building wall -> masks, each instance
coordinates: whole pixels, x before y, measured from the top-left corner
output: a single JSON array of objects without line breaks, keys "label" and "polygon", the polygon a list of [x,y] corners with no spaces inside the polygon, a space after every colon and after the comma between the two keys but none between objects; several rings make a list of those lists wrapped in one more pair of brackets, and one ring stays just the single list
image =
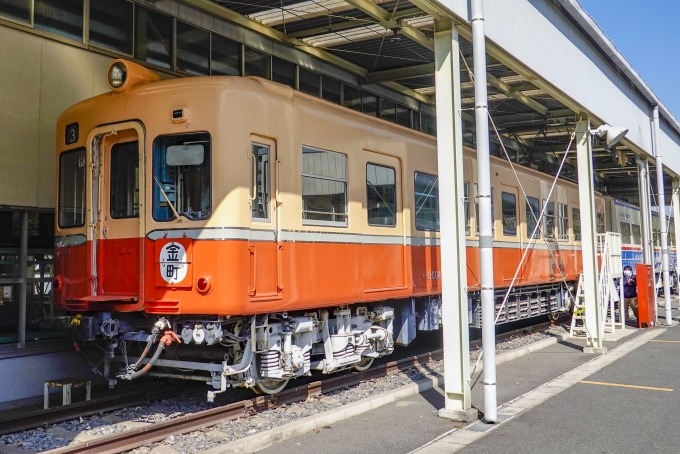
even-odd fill
[{"label": "building wall", "polygon": [[85,99],[108,91],[105,79],[107,67],[112,58],[50,39],[0,25],[0,148],[0,205],[48,208],[54,207],[55,181],[55,137],[56,119],[61,112],[70,106]]}]

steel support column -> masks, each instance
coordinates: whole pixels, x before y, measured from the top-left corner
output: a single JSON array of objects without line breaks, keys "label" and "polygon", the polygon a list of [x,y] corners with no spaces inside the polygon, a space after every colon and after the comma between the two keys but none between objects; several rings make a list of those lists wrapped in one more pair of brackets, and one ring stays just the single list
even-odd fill
[{"label": "steel support column", "polygon": [[483,0],[471,0],[471,20],[473,43],[476,137],[479,220],[480,283],[482,322],[483,369],[484,401],[484,420],[489,423],[495,423],[497,419],[496,371],[495,356],[495,304],[493,250],[493,227],[489,135],[488,102],[486,63],[486,40],[484,26]]},{"label": "steel support column", "polygon": [[589,133],[590,123],[587,114],[582,113],[578,120],[576,130],[578,173],[579,199],[581,218],[582,250],[585,302],[585,324],[587,335],[587,342],[584,352],[589,353],[603,353],[607,351],[603,346],[604,325],[601,310],[598,299],[597,284],[598,279],[597,270],[597,252],[595,208],[594,195],[593,164],[591,138]]},{"label": "steel support column", "polygon": [[25,348],[26,344],[26,331],[27,309],[27,300],[28,286],[27,282],[28,274],[28,221],[29,213],[25,210],[21,212],[20,251],[19,259],[20,283],[19,310],[18,342],[17,347],[21,349]]},{"label": "steel support column", "polygon": [[658,106],[654,106],[652,122],[653,132],[653,142],[656,161],[657,183],[657,200],[660,218],[660,226],[661,254],[664,292],[665,310],[665,321],[666,325],[672,325],[672,319],[670,295],[669,251],[668,246],[666,214],[664,179],[663,165],[659,140],[659,115]]},{"label": "steel support column", "polygon": [[468,421],[477,419],[477,411],[471,407],[469,338],[465,236],[463,177],[463,156],[459,50],[458,32],[451,22],[435,20],[435,61],[437,141],[438,155],[439,193],[440,200],[447,200],[440,211],[442,290],[442,305],[444,328],[445,406],[439,413],[440,417]]},{"label": "steel support column", "polygon": [[653,248],[649,213],[651,212],[650,203],[650,194],[649,189],[650,185],[649,176],[649,169],[646,158],[642,159],[636,156],[636,161],[638,172],[639,204],[641,213],[641,237],[643,259],[643,263],[653,265]]},{"label": "steel support column", "polygon": [[[675,178],[672,184],[673,189],[672,196],[673,211],[674,227],[675,243],[676,251],[678,246],[678,240],[680,237],[680,179]],[[680,276],[678,272],[679,267],[680,263],[677,258],[677,254],[676,253],[675,273],[676,279],[679,284],[678,291],[680,291]]]}]

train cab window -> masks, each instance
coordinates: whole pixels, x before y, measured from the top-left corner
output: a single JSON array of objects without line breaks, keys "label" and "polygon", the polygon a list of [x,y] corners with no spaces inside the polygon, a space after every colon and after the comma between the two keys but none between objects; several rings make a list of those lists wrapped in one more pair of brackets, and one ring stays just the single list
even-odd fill
[{"label": "train cab window", "polygon": [[400,104],[396,104],[396,123],[402,126],[411,127],[411,112],[409,108]]},{"label": "train cab window", "polygon": [[116,144],[112,147],[111,154],[110,177],[110,216],[115,219],[126,218],[133,218],[139,216],[139,180],[138,176],[139,164],[138,142],[129,142]]},{"label": "train cab window", "polygon": [[631,244],[631,228],[629,223],[625,222],[621,222],[620,224],[620,228],[621,240],[623,244]]},{"label": "train cab window", "polygon": [[543,200],[544,207],[543,226],[545,236],[549,238],[555,238],[555,219],[554,202]]},{"label": "train cab window", "polygon": [[58,221],[59,227],[64,228],[78,227],[84,225],[85,203],[85,174],[86,164],[85,149],[78,149],[78,150],[62,153],[59,158],[59,188]]},{"label": "train cab window", "polygon": [[[480,218],[479,217],[479,206],[478,185],[474,183],[475,214],[476,216],[475,220],[476,226],[476,235],[479,235]],[[491,188],[491,213],[492,231],[492,235],[496,236],[495,235],[495,226],[494,209],[494,205],[493,188]]]},{"label": "train cab window", "polygon": [[502,206],[502,217],[503,235],[508,236],[517,236],[517,220],[516,199],[516,195],[502,192],[501,196]]},{"label": "train cab window", "polygon": [[439,231],[439,206],[438,177],[434,175],[418,172],[416,171],[414,185],[416,215],[415,213],[416,230]]},{"label": "train cab window", "polygon": [[213,33],[211,36],[211,75],[234,76],[239,76],[241,73],[241,44],[237,42]]},{"label": "train cab window", "polygon": [[308,147],[302,147],[302,186],[303,224],[314,225],[347,226],[347,156],[340,153],[321,150]]},{"label": "train cab window", "polygon": [[252,158],[254,162],[253,167],[251,195],[251,215],[254,220],[269,220],[270,184],[270,150],[268,146],[254,143],[251,146]]},{"label": "train cab window", "polygon": [[155,139],[153,145],[153,180],[151,184],[153,188],[153,218],[157,221],[171,221],[179,217],[180,219],[197,220],[207,219],[211,213],[211,139],[209,134],[205,132],[159,136]]},{"label": "train cab window", "polygon": [[535,238],[540,238],[540,230],[536,229],[537,221],[540,215],[540,203],[538,199],[531,197],[527,196],[526,209],[526,220],[527,230],[526,234],[528,239]]},{"label": "train cab window", "polygon": [[641,244],[641,229],[640,225],[635,224],[631,224],[632,236],[633,243],[631,244],[635,244],[637,245]]},{"label": "train cab window", "polygon": [[602,234],[605,233],[605,218],[604,213],[597,212],[596,215],[596,229],[598,234]]},{"label": "train cab window", "polygon": [[569,230],[568,223],[569,225],[568,216],[568,206],[565,204],[557,203],[557,210],[558,232],[558,241],[568,241],[569,237],[568,236]]},{"label": "train cab window", "polygon": [[465,181],[464,184],[464,206],[465,228],[465,236],[471,236],[470,211],[470,203],[469,186],[469,182]]},{"label": "train cab window", "polygon": [[581,231],[580,210],[579,208],[572,208],[572,218],[574,241],[578,242],[582,241]]},{"label": "train cab window", "polygon": [[431,135],[436,136],[436,118],[433,116],[427,114],[421,113],[421,122],[422,132]]},{"label": "train cab window", "polygon": [[244,55],[245,76],[255,76],[267,79],[270,79],[271,75],[271,56],[265,53],[246,46],[245,48]]},{"label": "train cab window", "polygon": [[367,214],[369,225],[380,226],[396,226],[396,196],[397,192],[396,187],[396,176],[394,168],[368,163],[366,167]]}]

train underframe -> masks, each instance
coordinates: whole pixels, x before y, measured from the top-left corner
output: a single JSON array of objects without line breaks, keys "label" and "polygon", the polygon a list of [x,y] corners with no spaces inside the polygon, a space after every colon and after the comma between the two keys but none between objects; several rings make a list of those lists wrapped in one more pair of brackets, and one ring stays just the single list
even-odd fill
[{"label": "train underframe", "polygon": [[[280,392],[292,378],[311,375],[313,370],[327,374],[346,369],[364,370],[370,367],[374,359],[392,353],[396,345],[407,345],[414,340],[418,331],[436,331],[442,326],[441,298],[437,295],[367,304],[358,304],[306,311],[263,314],[248,316],[159,316],[103,312],[73,317],[75,344],[95,344],[104,354],[102,372],[92,361],[93,370],[107,378],[112,388],[118,380],[132,380],[144,375],[175,379],[203,381],[213,387],[208,393],[208,401],[213,401],[216,395],[232,387],[246,387],[262,394],[274,394]],[[501,307],[506,291],[497,292],[497,310],[506,315],[498,319],[499,324],[544,315],[558,316],[571,310],[568,288],[561,283],[515,288],[502,311]],[[478,292],[470,291],[468,305],[470,327],[481,326],[478,303]]]}]

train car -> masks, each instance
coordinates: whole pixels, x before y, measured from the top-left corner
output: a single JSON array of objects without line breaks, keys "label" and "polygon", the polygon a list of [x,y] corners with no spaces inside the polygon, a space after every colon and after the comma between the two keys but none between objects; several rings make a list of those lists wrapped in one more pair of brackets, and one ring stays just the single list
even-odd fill
[{"label": "train car", "polygon": [[[610,220],[609,224],[611,231],[621,234],[622,242],[622,258],[623,266],[631,266],[634,270],[636,264],[643,263],[641,226],[642,222],[640,208],[627,202],[607,197],[606,201]],[[653,255],[657,289],[663,289],[661,252],[660,243],[661,217],[654,211],[651,218],[652,224]],[[677,251],[675,240],[674,220],[666,215],[665,220],[668,234],[669,254],[669,264],[671,279],[671,289],[677,280],[676,272],[677,262]]]},{"label": "train car", "polygon": [[[211,77],[164,80],[139,65],[118,59],[108,68],[107,79],[111,92],[79,103],[62,113],[57,124],[57,201],[54,306],[72,313],[76,343],[97,343],[104,351],[105,377],[131,380],[145,374],[203,380],[221,392],[229,386],[249,387],[264,393],[280,392],[290,379],[318,370],[327,373],[348,368],[365,369],[376,358],[412,341],[418,330],[437,330],[441,323],[441,275],[439,241],[439,209],[451,209],[457,201],[439,200],[436,140],[429,135],[345,108],[261,78]],[[568,292],[580,272],[580,222],[577,185],[560,180],[549,199],[553,178],[526,168],[518,169],[529,203],[506,161],[492,158],[495,278],[500,324],[569,309]],[[470,326],[480,326],[475,152],[465,149],[464,166],[469,312]],[[605,199],[596,196],[598,230],[605,230]],[[518,266],[533,233],[536,246]],[[511,283],[515,286],[501,312],[501,304]],[[537,217],[545,208],[544,224],[535,230]]]}]

